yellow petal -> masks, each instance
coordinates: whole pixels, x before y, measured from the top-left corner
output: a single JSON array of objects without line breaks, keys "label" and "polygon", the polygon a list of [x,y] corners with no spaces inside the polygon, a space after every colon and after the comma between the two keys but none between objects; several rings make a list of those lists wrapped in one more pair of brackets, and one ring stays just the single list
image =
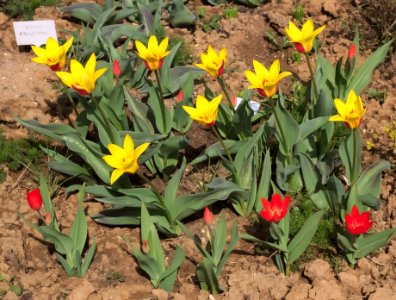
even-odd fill
[{"label": "yellow petal", "polygon": [[122,169],[123,165],[121,159],[118,158],[114,156],[110,155],[106,155],[102,157],[103,159],[110,167],[118,169]]},{"label": "yellow petal", "polygon": [[347,108],[344,102],[340,99],[336,98],[335,100],[334,98],[334,104],[337,111],[340,116],[345,117],[345,116],[347,113]]},{"label": "yellow petal", "polygon": [[74,77],[71,73],[65,72],[56,72],[56,74],[66,86],[70,87],[75,83],[74,78]]},{"label": "yellow petal", "polygon": [[72,36],[70,39],[66,41],[66,43],[62,46],[64,50],[65,53],[69,50],[72,45],[74,39]]},{"label": "yellow petal", "polygon": [[346,120],[339,115],[334,115],[330,117],[329,120],[330,121],[344,121]]},{"label": "yellow petal", "polygon": [[148,52],[148,50],[144,44],[139,41],[135,41],[135,45],[137,50],[138,57],[139,56],[144,60],[146,59]]},{"label": "yellow petal", "polygon": [[116,181],[117,181],[120,176],[124,174],[124,171],[123,170],[115,169],[112,173],[111,175],[110,184],[112,184]]},{"label": "yellow petal", "polygon": [[95,81],[104,74],[107,70],[107,68],[104,68],[100,69],[96,71],[95,70],[94,77],[94,81]]},{"label": "yellow petal", "polygon": [[209,101],[204,97],[200,95],[198,95],[196,101],[196,108],[199,109],[204,108],[209,105]]},{"label": "yellow petal", "polygon": [[314,28],[314,24],[312,20],[310,19],[306,21],[303,25],[302,30],[303,38],[305,38],[307,36],[312,34]]},{"label": "yellow petal", "polygon": [[110,152],[113,156],[123,156],[124,154],[124,149],[119,146],[115,144],[109,144],[107,147]]},{"label": "yellow petal", "polygon": [[312,36],[315,37],[319,34],[324,30],[326,26],[325,25],[320,27],[319,28],[314,31],[313,30]]},{"label": "yellow petal", "polygon": [[59,45],[57,41],[51,37],[49,37],[46,44],[46,49],[49,53],[53,53],[53,52],[57,53],[59,49]]},{"label": "yellow petal", "polygon": [[124,150],[127,156],[133,156],[134,154],[134,144],[133,139],[128,135],[130,134],[126,134],[124,138]]},{"label": "yellow petal", "polygon": [[156,36],[152,35],[149,39],[147,49],[148,47],[148,52],[151,53],[158,53],[158,42]]},{"label": "yellow petal", "polygon": [[94,76],[95,72],[96,64],[96,57],[95,53],[92,53],[87,62],[85,66],[85,69],[86,73],[90,76],[90,75]]},{"label": "yellow petal", "polygon": [[272,81],[276,81],[278,80],[278,76],[280,71],[280,63],[279,59],[276,59],[272,64],[269,71],[270,79]]},{"label": "yellow petal", "polygon": [[35,54],[40,57],[44,57],[46,55],[46,51],[42,48],[35,46],[31,46],[32,49]]},{"label": "yellow petal", "polygon": [[256,88],[261,88],[262,86],[262,80],[261,80],[252,72],[248,70],[246,72],[245,70],[245,75],[248,80],[249,81],[251,85],[248,87],[249,89]]},{"label": "yellow petal", "polygon": [[265,79],[268,80],[270,74],[269,73],[265,66],[263,65],[259,62],[255,60],[253,60],[253,63],[254,69],[256,73],[258,78],[262,81]]},{"label": "yellow petal", "polygon": [[289,28],[287,28],[285,29],[286,33],[291,41],[294,42],[298,42],[300,41],[302,37],[302,33],[296,26],[292,21],[289,21]]},{"label": "yellow petal", "polygon": [[161,58],[165,57],[168,53],[169,55],[169,51],[166,51],[168,46],[168,38],[166,38],[162,40],[159,46],[159,53]]},{"label": "yellow petal", "polygon": [[284,78],[288,76],[292,75],[292,73],[288,71],[286,71],[282,72],[280,75],[279,73],[278,81],[279,81]]},{"label": "yellow petal", "polygon": [[46,57],[35,57],[31,59],[32,61],[40,64],[47,64],[48,61]]},{"label": "yellow petal", "polygon": [[224,63],[225,65],[226,61],[226,55],[227,53],[226,48],[222,48],[219,53],[219,61]]},{"label": "yellow petal", "polygon": [[145,143],[143,144],[142,144],[135,149],[134,157],[136,161],[137,161],[143,152],[149,147],[150,143]]},{"label": "yellow petal", "polygon": [[70,72],[74,75],[78,75],[86,73],[84,68],[80,62],[74,59],[73,58],[70,62]]}]

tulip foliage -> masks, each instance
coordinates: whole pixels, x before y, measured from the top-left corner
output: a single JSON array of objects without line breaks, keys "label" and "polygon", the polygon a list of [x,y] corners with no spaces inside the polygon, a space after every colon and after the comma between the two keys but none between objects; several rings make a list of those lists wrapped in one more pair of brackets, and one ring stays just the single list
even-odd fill
[{"label": "tulip foliage", "polygon": [[[239,92],[227,87],[227,76],[233,76],[227,66],[227,50],[209,46],[194,66],[175,64],[180,44],[170,47],[170,39],[164,36],[160,27],[161,11],[167,5],[154,2],[136,5],[129,0],[119,4],[106,0],[103,7],[96,4],[77,4],[64,8],[65,12],[84,21],[83,33],[74,32],[72,38],[62,46],[49,39],[45,49],[32,48],[39,58],[32,59],[41,64],[47,56],[51,58],[51,67],[65,86],[64,93],[75,107],[75,121],[71,124],[42,124],[34,120],[19,120],[23,126],[63,143],[73,155],[66,156],[51,149],[44,149],[51,159],[50,168],[82,182],[66,188],[68,192],[83,189],[108,208],[91,217],[98,223],[110,225],[141,225],[142,251],[131,244],[132,253],[155,287],[172,290],[178,269],[184,257],[182,249],[177,247],[173,262],[166,266],[157,230],[170,237],[184,233],[190,237],[194,236],[181,221],[218,201],[229,201],[231,207],[241,216],[260,215],[269,225],[272,241],[262,241],[252,236],[243,235],[247,240],[263,243],[276,251],[275,261],[279,269],[288,274],[291,266],[308,247],[320,223],[329,216],[338,221],[338,243],[352,265],[357,259],[385,245],[394,233],[393,229],[365,236],[372,224],[369,218],[369,209],[379,209],[381,174],[389,168],[389,163],[382,160],[362,169],[360,128],[367,108],[364,104],[364,89],[370,82],[374,70],[385,57],[391,42],[383,45],[358,66],[359,36],[354,40],[345,62],[341,57],[335,66],[321,55],[314,42],[326,27],[314,28],[313,20],[308,20],[300,30],[291,21],[285,32],[295,49],[304,54],[311,74],[305,97],[304,112],[301,116],[291,109],[287,91],[282,92],[280,85],[292,75],[276,58],[267,68],[259,61],[252,61],[254,71],[246,70],[246,90]],[[232,225],[230,243],[226,246],[225,220],[223,213],[216,225],[210,224],[209,250],[193,239],[203,258],[196,269],[201,288],[217,293],[222,291],[219,280],[227,258],[238,241],[237,224]],[[95,250],[88,250],[85,260],[80,259],[85,241],[61,234],[49,201],[43,202],[51,216],[50,229],[37,228],[48,241],[55,243],[55,239],[47,236],[61,235],[66,244],[57,248],[60,260],[67,270],[83,276]],[[222,162],[226,175],[215,176],[196,193],[182,194],[179,189],[187,168],[208,161]],[[290,237],[290,209],[303,192],[315,206],[315,210],[295,235]],[[216,142],[191,159],[187,151],[190,142],[187,135],[194,121],[199,127],[212,132]],[[215,82],[219,86],[215,92],[206,85],[203,93],[193,97],[198,78]],[[343,122],[348,133],[339,145],[334,145],[335,122]],[[188,10],[182,3],[172,1],[170,18],[176,23],[183,23],[178,10]],[[86,233],[80,202],[76,219]],[[69,63],[64,58],[70,47],[74,50]],[[214,217],[206,211],[206,223]],[[153,183],[162,179],[161,189]],[[315,67],[310,61],[316,56]],[[39,210],[37,201],[32,205]],[[338,161],[342,168],[335,168]]]}]

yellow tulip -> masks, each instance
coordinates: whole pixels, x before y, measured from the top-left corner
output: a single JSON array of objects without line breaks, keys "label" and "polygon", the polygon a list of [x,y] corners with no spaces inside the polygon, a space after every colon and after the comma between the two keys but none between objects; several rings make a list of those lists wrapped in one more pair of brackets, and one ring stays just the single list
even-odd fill
[{"label": "yellow tulip", "polygon": [[64,45],[60,46],[56,40],[51,37],[49,37],[45,46],[45,49],[36,46],[32,46],[32,51],[38,56],[33,58],[32,57],[32,61],[40,64],[44,64],[50,67],[54,71],[60,71],[64,66],[66,62],[66,53],[70,48],[73,42],[73,37],[68,40]]},{"label": "yellow tulip", "polygon": [[362,118],[365,113],[367,109],[363,107],[363,103],[361,97],[356,95],[355,91],[351,90],[348,95],[346,102],[345,102],[338,98],[334,99],[334,104],[339,115],[334,115],[329,118],[330,121],[341,121],[345,123],[345,125],[353,129],[359,127],[362,120]]},{"label": "yellow tulip", "polygon": [[203,96],[198,96],[196,100],[196,108],[187,106],[182,106],[183,109],[189,114],[190,118],[205,126],[214,126],[216,121],[218,109],[219,105],[221,101],[222,95],[216,97],[209,101]]},{"label": "yellow tulip", "polygon": [[197,67],[202,69],[206,71],[213,77],[219,77],[223,74],[224,70],[224,66],[226,62],[226,49],[224,48],[220,50],[219,54],[217,54],[215,50],[209,44],[207,51],[207,53],[202,53],[200,57],[201,57],[201,64],[195,64]]},{"label": "yellow tulip", "polygon": [[253,62],[255,73],[249,70],[245,71],[245,74],[250,83],[249,89],[256,89],[262,96],[267,97],[272,97],[277,91],[277,83],[283,78],[291,75],[291,72],[287,71],[280,73],[280,63],[277,58],[272,64],[268,71],[262,64],[255,60]]},{"label": "yellow tulip", "polygon": [[72,59],[70,63],[70,72],[55,72],[58,76],[66,86],[70,87],[80,94],[85,95],[91,94],[95,88],[95,83],[98,78],[103,75],[107,68],[103,68],[95,71],[96,65],[96,57],[94,53],[92,53],[85,66],[85,68],[79,61]]},{"label": "yellow tulip", "polygon": [[313,21],[309,19],[304,23],[301,32],[293,22],[289,21],[289,27],[285,29],[287,35],[290,40],[294,45],[297,51],[301,53],[309,53],[312,49],[314,40],[316,36],[322,32],[325,28],[325,26],[320,27],[314,31],[314,25]]},{"label": "yellow tulip", "polygon": [[150,70],[155,71],[160,69],[162,65],[164,57],[166,57],[171,51],[167,51],[168,43],[168,38],[163,39],[159,45],[156,36],[152,35],[154,36],[150,36],[147,47],[139,41],[135,41],[137,51],[137,55],[144,60],[146,67]]},{"label": "yellow tulip", "polygon": [[110,183],[113,184],[119,177],[125,173],[133,174],[137,172],[139,167],[138,164],[138,160],[141,154],[146,150],[150,143],[145,143],[139,146],[135,150],[134,143],[131,137],[127,134],[124,139],[124,143],[122,148],[115,144],[109,144],[108,148],[111,154],[103,156],[104,161],[110,166],[114,169],[111,175]]}]

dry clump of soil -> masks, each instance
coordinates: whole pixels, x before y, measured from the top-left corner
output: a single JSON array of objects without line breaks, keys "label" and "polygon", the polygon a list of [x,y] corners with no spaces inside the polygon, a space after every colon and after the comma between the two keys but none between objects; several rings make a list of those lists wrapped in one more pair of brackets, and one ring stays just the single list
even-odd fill
[{"label": "dry clump of soil", "polygon": [[[199,260],[199,256],[192,242],[183,236],[162,241],[167,256],[171,256],[175,245],[180,245],[185,249],[187,258],[180,269],[174,293],[169,294],[161,290],[153,290],[148,279],[143,275],[120,237],[125,233],[134,244],[139,244],[139,232],[137,228],[100,226],[89,219],[90,240],[96,240],[98,247],[93,263],[84,279],[68,278],[53,254],[37,234],[15,215],[18,210],[34,221],[36,217],[25,201],[25,192],[35,187],[35,179],[27,172],[23,174],[8,173],[6,180],[0,187],[0,204],[2,208],[0,220],[0,273],[7,277],[16,276],[16,282],[24,289],[23,299],[211,299],[209,293],[199,290],[194,274],[195,265]],[[305,264],[288,278],[278,272],[269,255],[256,255],[252,245],[241,241],[231,256],[223,274],[222,281],[226,291],[215,299],[284,299],[288,300],[309,299],[394,299],[396,295],[396,241],[392,240],[389,247],[360,260],[355,270],[345,266],[337,275],[328,262],[320,258]],[[240,8],[237,19],[221,20],[221,30],[206,34],[198,27],[193,33],[184,29],[167,29],[170,34],[181,35],[191,47],[196,57],[210,44],[217,48],[226,47],[228,52],[228,68],[236,71],[226,75],[226,84],[235,92],[248,86],[242,71],[252,68],[252,60],[256,59],[268,66],[276,58],[280,58],[282,70],[291,70],[300,80],[309,80],[309,72],[304,63],[298,64],[290,61],[290,49],[276,50],[264,37],[265,30],[270,29],[281,35],[290,18],[290,13],[298,1],[286,0],[272,2],[255,9]],[[13,38],[12,23],[5,15],[0,14],[0,88],[2,92],[2,100],[0,104],[0,123],[7,137],[17,138],[27,134],[26,130],[18,126],[15,115],[25,119],[37,119],[41,122],[68,123],[67,118],[71,111],[59,98],[59,90],[53,88],[58,79],[45,67],[31,62],[32,53],[26,49],[18,49]],[[380,136],[374,148],[364,152],[363,159],[365,166],[380,158],[390,160],[394,166],[385,176],[381,196],[381,210],[374,214],[376,230],[396,226],[395,163],[395,153],[390,150],[391,139],[383,134],[383,128],[395,119],[396,99],[393,90],[395,83],[395,63],[386,63],[375,72],[371,87],[388,91],[384,103],[363,95],[365,105],[369,107],[362,130],[364,143],[375,134]],[[355,7],[343,0],[315,1],[302,0],[302,4],[308,16],[315,20],[316,24],[326,24],[326,31],[321,37],[323,54],[332,61],[346,55],[353,34],[347,25],[360,16]],[[77,198],[61,195],[54,199],[58,218],[66,232],[69,228],[76,211]],[[52,18],[56,20],[57,27],[71,29],[75,25],[62,19],[58,10],[53,8],[40,8],[36,13],[36,19]],[[194,127],[198,133],[191,146],[196,151],[201,148],[212,138],[210,133]],[[225,209],[227,221],[237,220],[241,233],[250,226],[249,221]],[[85,203],[88,214],[94,214],[102,209],[102,204],[91,201]],[[191,219],[187,226],[199,236],[203,221]],[[18,299],[14,293],[8,292],[3,299]],[[285,91],[292,84],[289,78],[282,84]],[[206,7],[209,13],[216,13],[218,8]],[[186,191],[195,189],[191,184],[183,187]],[[366,50],[362,56],[367,56],[371,50]],[[216,88],[215,82],[209,82],[211,87]],[[4,281],[0,287],[7,290]]]}]

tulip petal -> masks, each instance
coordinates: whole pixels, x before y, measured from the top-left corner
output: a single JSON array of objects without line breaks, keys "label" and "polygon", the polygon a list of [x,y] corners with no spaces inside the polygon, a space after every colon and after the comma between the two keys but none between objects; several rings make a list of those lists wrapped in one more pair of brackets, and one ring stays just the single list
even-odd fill
[{"label": "tulip petal", "polygon": [[135,152],[134,155],[135,160],[137,161],[143,152],[149,147],[150,143],[144,143],[137,147],[134,151]]},{"label": "tulip petal", "polygon": [[114,169],[111,175],[110,182],[110,184],[112,184],[116,181],[117,181],[120,176],[124,174],[124,171],[119,169]]},{"label": "tulip petal", "polygon": [[135,45],[137,50],[137,55],[143,59],[144,61],[146,58],[148,53],[148,49],[146,47],[143,43],[139,41],[135,41]]}]

